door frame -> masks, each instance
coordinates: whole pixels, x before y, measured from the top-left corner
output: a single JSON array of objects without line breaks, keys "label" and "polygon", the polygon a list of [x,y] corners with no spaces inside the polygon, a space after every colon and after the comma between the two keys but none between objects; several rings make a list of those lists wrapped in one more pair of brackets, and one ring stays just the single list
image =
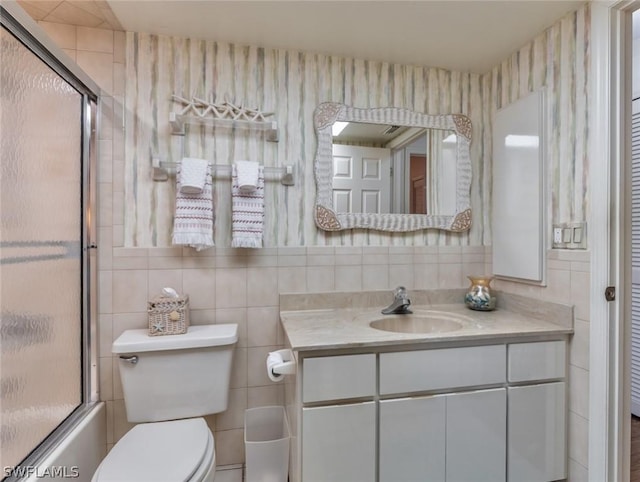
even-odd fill
[{"label": "door frame", "polygon": [[[591,260],[590,309],[590,377],[589,404],[589,480],[595,482],[629,480],[630,444],[630,415],[629,308],[628,304],[630,271],[627,267],[630,260],[628,215],[630,189],[625,160],[630,149],[629,135],[631,102],[630,70],[631,50],[631,17],[629,13],[640,5],[640,0],[608,0],[591,3],[591,114],[589,119],[591,136],[589,141],[591,180],[590,240]],[[611,302],[605,300],[604,291],[607,286],[617,286],[616,300]]]}]

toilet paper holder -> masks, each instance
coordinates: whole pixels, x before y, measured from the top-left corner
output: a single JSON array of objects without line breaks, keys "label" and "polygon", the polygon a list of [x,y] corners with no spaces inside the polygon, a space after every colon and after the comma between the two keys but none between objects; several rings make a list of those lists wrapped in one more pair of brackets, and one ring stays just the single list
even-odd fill
[{"label": "toilet paper holder", "polygon": [[291,375],[296,373],[296,362],[293,353],[291,349],[282,349],[272,352],[270,352],[267,359],[267,367],[270,372],[270,378],[279,378],[284,375]]}]

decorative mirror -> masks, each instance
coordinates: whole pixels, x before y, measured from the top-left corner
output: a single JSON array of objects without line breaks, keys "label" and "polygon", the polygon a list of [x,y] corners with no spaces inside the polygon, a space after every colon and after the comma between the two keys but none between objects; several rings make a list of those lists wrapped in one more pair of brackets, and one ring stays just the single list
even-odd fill
[{"label": "decorative mirror", "polygon": [[472,127],[470,119],[462,114],[430,115],[399,108],[357,108],[338,103],[322,103],[314,111],[314,123],[318,144],[314,168],[317,192],[315,210],[315,222],[320,229],[331,231],[359,228],[396,232],[413,231],[430,228],[461,232],[469,229],[471,224],[470,192],[471,174],[470,147]]}]

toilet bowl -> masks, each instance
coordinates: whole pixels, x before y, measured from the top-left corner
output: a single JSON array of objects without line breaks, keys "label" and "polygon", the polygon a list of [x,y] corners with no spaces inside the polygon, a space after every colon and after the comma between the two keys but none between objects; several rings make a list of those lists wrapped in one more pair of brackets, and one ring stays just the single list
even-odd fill
[{"label": "toilet bowl", "polygon": [[113,448],[99,466],[92,479],[93,482],[212,482],[215,474],[216,461],[213,435],[203,418],[140,424],[129,431]]},{"label": "toilet bowl", "polygon": [[227,410],[233,348],[237,340],[237,324],[190,326],[186,334],[166,336],[149,336],[147,330],[127,330],[113,343],[112,352],[119,357],[119,365],[128,422],[138,423],[118,441],[96,470],[91,482],[212,482],[215,475],[216,459],[214,438],[203,416]]}]

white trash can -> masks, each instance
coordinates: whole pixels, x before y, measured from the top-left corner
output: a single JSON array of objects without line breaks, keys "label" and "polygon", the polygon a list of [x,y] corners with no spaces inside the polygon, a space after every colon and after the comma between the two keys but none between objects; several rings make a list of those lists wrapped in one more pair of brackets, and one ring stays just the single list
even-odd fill
[{"label": "white trash can", "polygon": [[287,482],[288,476],[290,432],[284,406],[267,406],[245,410],[244,434],[246,463],[246,482]]}]

